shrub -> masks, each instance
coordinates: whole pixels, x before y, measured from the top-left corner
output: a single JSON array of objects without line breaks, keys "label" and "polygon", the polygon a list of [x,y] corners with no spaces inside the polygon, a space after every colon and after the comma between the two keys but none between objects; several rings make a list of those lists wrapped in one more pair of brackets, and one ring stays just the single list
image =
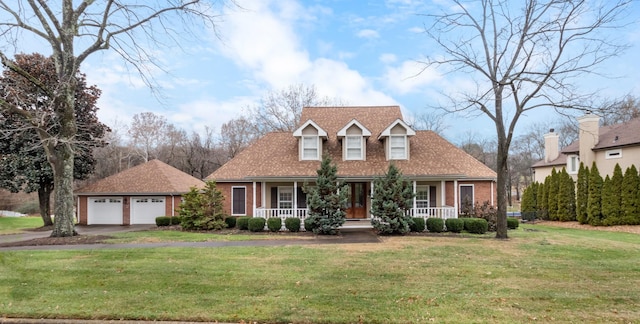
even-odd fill
[{"label": "shrub", "polygon": [[426,221],[426,226],[428,231],[430,232],[439,233],[444,231],[444,220],[440,218],[428,218]]},{"label": "shrub", "polygon": [[254,232],[262,232],[264,229],[266,221],[265,218],[259,217],[253,217],[248,220],[248,227],[249,231]]},{"label": "shrub", "polygon": [[[348,196],[347,186],[343,181],[338,181],[337,174],[337,166],[333,164],[329,155],[324,155],[320,167],[317,171],[316,186],[304,185],[303,190],[307,194],[306,200],[308,211],[308,216],[305,220],[305,226],[307,231],[311,230],[317,234],[336,235],[338,232],[338,228],[344,224],[346,220],[346,207]],[[307,227],[307,219],[311,226]]]},{"label": "shrub", "polygon": [[476,204],[474,211],[474,216],[482,219],[486,220],[488,225],[488,231],[496,231],[497,219],[497,209],[488,202],[490,201],[485,201],[482,205]]},{"label": "shrub", "polygon": [[414,217],[413,219],[412,217],[412,221],[410,224],[410,230],[413,232],[423,232],[425,229],[425,221],[423,218],[419,217]]},{"label": "shrub", "polygon": [[470,219],[465,219],[465,228],[469,233],[478,234],[483,234],[487,232],[488,228],[488,223],[485,219],[477,218],[468,218]]},{"label": "shrub", "polygon": [[18,206],[15,210],[15,211],[23,214],[32,215],[39,215],[40,211],[39,209],[39,205],[38,201],[28,201]]},{"label": "shrub", "polygon": [[229,217],[225,218],[225,223],[227,224],[227,228],[232,228],[236,227],[236,223],[237,219],[236,217]]},{"label": "shrub", "polygon": [[517,218],[509,217],[507,219],[507,225],[508,229],[515,229],[519,227],[519,221]]},{"label": "shrub", "polygon": [[173,216],[168,218],[170,218],[170,225],[180,225],[182,221],[182,217],[178,216]]},{"label": "shrub", "polygon": [[272,232],[279,232],[282,226],[282,221],[280,218],[274,217],[276,218],[269,218],[267,221],[267,225],[268,229]]},{"label": "shrub", "polygon": [[289,231],[293,232],[297,232],[300,230],[300,226],[301,222],[300,219],[291,217],[285,219],[285,226]]},{"label": "shrub", "polygon": [[225,215],[223,207],[224,197],[221,191],[217,189],[215,181],[207,181],[203,190],[193,187],[183,197],[183,201],[179,207],[179,214],[181,221],[182,228],[186,230],[219,230],[228,226],[224,221]]},{"label": "shrub", "polygon": [[450,219],[445,220],[445,224],[447,231],[449,231],[455,233],[460,233],[464,228],[464,221],[465,220],[461,219],[452,218]]},{"label": "shrub", "polygon": [[238,217],[236,220],[236,226],[241,230],[249,230],[248,223],[251,218],[252,217],[248,217],[244,216],[245,217]]},{"label": "shrub", "polygon": [[171,223],[171,217],[165,216],[160,216],[155,218],[155,222],[157,226],[161,227],[162,226],[169,226]]},{"label": "shrub", "polygon": [[313,231],[314,229],[315,222],[311,219],[310,218],[306,218],[304,221],[304,225],[305,231]]}]

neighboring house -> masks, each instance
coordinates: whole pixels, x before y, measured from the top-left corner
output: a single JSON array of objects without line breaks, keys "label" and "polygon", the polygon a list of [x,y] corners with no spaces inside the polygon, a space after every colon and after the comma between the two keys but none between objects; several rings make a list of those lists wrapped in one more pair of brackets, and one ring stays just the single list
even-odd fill
[{"label": "neighboring house", "polygon": [[600,118],[592,113],[578,118],[579,126],[579,135],[578,139],[560,151],[558,145],[558,134],[551,129],[549,133],[545,134],[545,155],[544,159],[532,165],[534,176],[534,181],[543,182],[554,167],[558,172],[564,167],[571,176],[576,180],[580,162],[590,168],[594,160],[602,177],[612,175],[615,165],[619,164],[623,172],[632,165],[640,166],[640,118],[636,118],[624,123],[607,126],[599,126]]},{"label": "neighboring house", "polygon": [[159,216],[173,216],[177,214],[176,210],[180,203],[182,194],[187,193],[191,187],[204,188],[204,182],[158,160],[154,160],[128,169],[75,191],[78,198],[76,211],[79,224],[85,225],[104,224],[122,225],[139,224],[155,224],[155,218]]},{"label": "neighboring house", "polygon": [[384,107],[307,107],[302,110],[301,123],[294,132],[269,132],[209,176],[206,180],[215,180],[225,197],[225,211],[232,216],[281,217],[295,217],[303,219],[307,216],[306,196],[302,189],[305,183],[314,184],[323,154],[328,154],[337,166],[338,177],[346,182],[350,193],[347,208],[347,219],[371,219],[370,211],[373,179],[384,175],[390,163],[394,163],[411,183],[416,194],[411,212],[413,216],[427,217],[456,218],[462,203],[468,204],[488,202],[494,206],[496,187],[496,173],[486,166],[432,131],[415,131],[405,122],[398,106]]}]

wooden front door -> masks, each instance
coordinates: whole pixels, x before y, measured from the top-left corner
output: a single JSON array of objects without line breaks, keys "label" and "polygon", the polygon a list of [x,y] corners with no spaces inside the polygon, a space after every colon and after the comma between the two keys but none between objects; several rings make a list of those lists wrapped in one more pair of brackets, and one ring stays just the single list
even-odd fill
[{"label": "wooden front door", "polygon": [[366,197],[366,184],[368,183],[362,182],[356,183],[348,183],[348,188],[349,192],[347,204],[346,217],[348,219],[362,219],[366,218],[367,214]]}]

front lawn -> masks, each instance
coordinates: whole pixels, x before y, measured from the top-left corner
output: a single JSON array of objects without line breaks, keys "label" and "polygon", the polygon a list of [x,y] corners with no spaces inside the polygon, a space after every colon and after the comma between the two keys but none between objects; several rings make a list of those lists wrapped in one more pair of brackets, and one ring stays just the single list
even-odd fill
[{"label": "front lawn", "polygon": [[149,243],[172,242],[199,242],[222,241],[237,241],[260,240],[273,240],[314,238],[308,233],[292,233],[288,232],[274,233],[267,232],[244,234],[237,230],[229,230],[205,232],[191,232],[175,230],[161,230],[141,231],[117,233],[110,235],[114,238],[105,241],[105,243]]},{"label": "front lawn", "polygon": [[0,217],[0,235],[20,233],[27,229],[32,229],[44,226],[44,224],[41,217],[34,217],[31,216],[27,217]]},{"label": "front lawn", "polygon": [[511,323],[516,322],[639,322],[640,315],[640,235],[624,233],[598,232],[528,225],[523,225],[517,230],[509,231],[510,240],[502,241],[481,237],[422,236],[382,237],[383,243],[272,247],[169,248],[106,250],[0,252],[0,317],[177,320],[234,322],[305,323],[382,323],[473,322]]}]

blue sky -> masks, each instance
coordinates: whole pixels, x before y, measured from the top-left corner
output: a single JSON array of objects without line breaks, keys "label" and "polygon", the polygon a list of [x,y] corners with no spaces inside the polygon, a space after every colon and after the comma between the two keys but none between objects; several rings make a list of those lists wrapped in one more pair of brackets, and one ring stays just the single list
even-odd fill
[{"label": "blue sky", "polygon": [[[103,90],[98,117],[106,124],[113,125],[115,120],[128,124],[134,114],[149,111],[163,115],[173,124],[188,131],[201,131],[206,126],[213,127],[217,133],[223,123],[244,113],[246,107],[256,104],[266,92],[301,83],[315,86],[320,94],[341,99],[350,105],[401,105],[405,114],[433,112],[429,107],[442,102],[441,92],[447,93],[467,81],[458,77],[440,74],[438,70],[428,70],[416,76],[422,67],[417,61],[425,57],[441,54],[422,31],[429,22],[423,14],[445,9],[450,5],[446,0],[421,1],[407,0],[367,1],[237,0],[241,8],[225,8],[218,32],[222,39],[216,39],[210,31],[202,34],[201,40],[182,43],[184,48],[157,48],[167,73],[155,69],[152,75],[162,87],[163,99],[159,101],[145,85],[134,71],[124,65],[122,59],[113,52],[102,52],[92,57],[81,68],[88,76],[89,81]],[[590,76],[584,79],[584,89],[602,89],[601,97],[614,98],[630,93],[640,95],[640,26],[636,24],[624,30],[611,31],[632,46],[624,55],[609,62],[603,69],[620,78],[606,79]],[[444,120],[448,126],[444,136],[455,142],[470,132],[490,137],[496,132],[487,117],[467,118],[451,115]],[[547,121],[555,118],[548,111],[540,110],[523,117],[519,125],[521,131],[534,121]],[[631,9],[631,16],[640,17],[640,7],[636,2]]]}]

